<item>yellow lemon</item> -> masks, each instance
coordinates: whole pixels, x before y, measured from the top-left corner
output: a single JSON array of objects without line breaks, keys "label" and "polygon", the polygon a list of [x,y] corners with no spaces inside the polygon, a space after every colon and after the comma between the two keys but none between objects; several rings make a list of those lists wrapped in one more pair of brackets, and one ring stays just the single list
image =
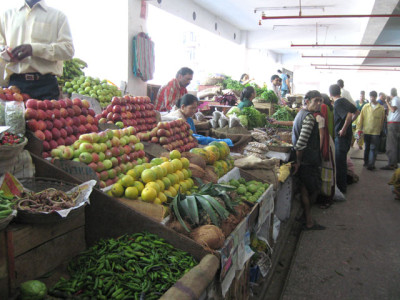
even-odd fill
[{"label": "yellow lemon", "polygon": [[161,158],[163,162],[167,162],[170,160],[166,157],[161,157]]},{"label": "yellow lemon", "polygon": [[178,183],[173,185],[174,189],[178,192],[180,191],[180,186]]},{"label": "yellow lemon", "polygon": [[163,203],[167,201],[167,196],[162,192],[161,191],[158,195],[158,197],[161,201]]},{"label": "yellow lemon", "polygon": [[184,173],[181,171],[179,170],[174,173],[179,177],[179,182],[184,180],[185,178],[184,177]]},{"label": "yellow lemon", "polygon": [[183,165],[180,159],[173,159],[171,162],[174,166],[175,171],[180,170],[182,169]]},{"label": "yellow lemon", "polygon": [[175,197],[177,194],[177,190],[172,186],[167,190],[171,193],[171,197]]},{"label": "yellow lemon", "polygon": [[181,154],[178,150],[174,150],[170,152],[169,156],[171,160],[175,159],[179,159],[181,158]]},{"label": "yellow lemon", "polygon": [[158,204],[161,205],[162,203],[161,199],[157,197],[158,198],[155,198],[153,202],[154,204]]},{"label": "yellow lemon", "polygon": [[189,177],[189,173],[187,169],[182,169],[181,172],[183,173],[184,177],[184,179],[188,179]]},{"label": "yellow lemon", "polygon": [[187,158],[184,157],[180,159],[182,163],[184,169],[188,169],[190,162]]},{"label": "yellow lemon", "polygon": [[165,196],[169,197],[173,197],[171,192],[169,189],[164,191]]},{"label": "yellow lemon", "polygon": [[138,174],[138,178],[145,169],[145,166],[143,165],[137,165],[132,169]]},{"label": "yellow lemon", "polygon": [[164,184],[164,186],[166,190],[169,189],[170,185],[171,187],[171,182],[169,178],[167,177],[163,177],[162,180]]},{"label": "yellow lemon", "polygon": [[156,190],[150,187],[145,187],[142,192],[141,195],[142,200],[148,202],[152,202],[156,199],[157,195],[158,194]]},{"label": "yellow lemon", "polygon": [[121,197],[124,193],[124,188],[121,184],[117,183],[116,183],[112,186],[111,191],[112,195],[115,197]]},{"label": "yellow lemon", "polygon": [[152,188],[156,190],[157,192],[157,194],[161,191],[160,186],[155,182],[150,182],[145,185],[145,189],[148,188]]},{"label": "yellow lemon", "polygon": [[170,181],[172,186],[174,184],[175,184],[177,179],[176,178],[174,175],[176,174],[168,174],[167,177]]},{"label": "yellow lemon", "polygon": [[160,178],[164,177],[164,172],[162,168],[158,166],[155,166],[150,169],[151,170],[152,170],[156,173],[157,179],[162,179]]},{"label": "yellow lemon", "polygon": [[138,170],[132,169],[130,169],[126,174],[130,176],[135,180],[139,179],[140,175],[138,172]]},{"label": "yellow lemon", "polygon": [[153,170],[149,169],[147,169],[143,171],[141,175],[141,178],[144,183],[146,183],[154,181],[157,179],[157,175],[156,174]]},{"label": "yellow lemon", "polygon": [[133,177],[129,175],[124,175],[121,180],[123,187],[128,187],[133,186],[134,181],[135,181]]},{"label": "yellow lemon", "polygon": [[138,198],[139,193],[137,188],[132,186],[127,188],[126,187],[125,193],[125,197],[129,199],[133,199],[134,200]]},{"label": "yellow lemon", "polygon": [[143,183],[139,181],[135,181],[133,185],[135,187],[136,187],[139,193],[139,194],[143,191],[144,187]]},{"label": "yellow lemon", "polygon": [[174,167],[171,162],[165,162],[161,164],[160,167],[168,169],[167,170],[167,174],[170,174],[174,172]]},{"label": "yellow lemon", "polygon": [[160,187],[160,190],[161,192],[164,191],[165,187],[164,182],[161,180],[159,179],[154,182]]}]

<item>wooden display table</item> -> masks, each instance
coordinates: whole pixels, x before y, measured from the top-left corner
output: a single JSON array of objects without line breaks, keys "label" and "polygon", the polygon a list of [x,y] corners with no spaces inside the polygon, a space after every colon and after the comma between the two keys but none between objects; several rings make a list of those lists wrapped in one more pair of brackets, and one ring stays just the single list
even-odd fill
[{"label": "wooden display table", "polygon": [[254,107],[260,111],[260,112],[265,113],[268,115],[273,115],[274,113],[274,104],[272,103],[260,103],[254,102]]}]

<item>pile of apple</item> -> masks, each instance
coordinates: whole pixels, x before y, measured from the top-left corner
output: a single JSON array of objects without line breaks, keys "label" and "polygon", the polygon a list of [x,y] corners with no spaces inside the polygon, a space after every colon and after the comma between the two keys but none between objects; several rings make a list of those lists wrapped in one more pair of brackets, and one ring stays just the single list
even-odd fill
[{"label": "pile of apple", "polygon": [[21,93],[19,88],[16,86],[10,86],[7,88],[1,88],[0,86],[0,98],[1,100],[14,101],[24,101],[30,98],[28,94]]},{"label": "pile of apple", "polygon": [[147,158],[145,158],[144,146],[135,135],[135,130],[132,126],[127,128],[116,130],[108,130],[97,133],[82,134],[71,146],[59,146],[51,151],[51,157],[58,159],[66,159],[84,163],[95,171],[100,181],[100,188],[116,183],[120,176],[126,173],[137,165],[147,162]]},{"label": "pile of apple", "polygon": [[146,96],[142,97],[136,97],[128,95],[121,97],[113,97],[111,103],[104,109],[102,113],[96,116],[100,124],[101,123],[109,123],[117,125],[121,128],[129,126],[133,126],[136,130],[136,132],[142,132],[150,130],[155,127],[157,122],[156,117],[156,113],[154,109],[154,105],[150,103],[150,98]]},{"label": "pile of apple", "polygon": [[143,141],[147,141],[159,144],[168,151],[177,150],[180,152],[185,152],[190,150],[198,145],[197,139],[192,136],[193,132],[190,128],[190,126],[185,120],[181,119],[176,120],[167,122],[159,122],[155,128],[148,132],[144,133],[138,133],[138,137]]},{"label": "pile of apple", "polygon": [[89,108],[89,101],[77,99],[51,100],[43,100],[43,101],[32,99],[27,100],[26,104],[25,117],[27,128],[33,132],[37,138],[43,141],[43,151],[42,155],[45,159],[50,156],[50,151],[61,145],[72,145],[82,134],[94,132],[98,132],[97,121],[95,118],[95,112]]}]

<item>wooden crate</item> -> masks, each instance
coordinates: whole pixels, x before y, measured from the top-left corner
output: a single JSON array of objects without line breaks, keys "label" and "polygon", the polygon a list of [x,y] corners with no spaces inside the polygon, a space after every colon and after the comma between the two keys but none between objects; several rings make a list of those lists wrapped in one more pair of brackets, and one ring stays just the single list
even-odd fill
[{"label": "wooden crate", "polygon": [[270,116],[274,114],[274,104],[272,103],[260,103],[254,102],[254,107],[260,111],[261,112],[266,114]]},{"label": "wooden crate", "polygon": [[24,281],[40,277],[56,268],[61,264],[75,256],[86,248],[85,237],[85,217],[83,209],[77,216],[52,224],[14,224],[9,226],[5,233],[6,237],[8,264],[9,290],[12,292]]}]

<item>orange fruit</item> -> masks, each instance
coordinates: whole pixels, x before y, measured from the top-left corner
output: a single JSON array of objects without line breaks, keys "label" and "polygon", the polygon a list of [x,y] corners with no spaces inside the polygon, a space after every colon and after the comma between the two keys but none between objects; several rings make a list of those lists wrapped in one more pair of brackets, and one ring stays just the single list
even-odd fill
[{"label": "orange fruit", "polygon": [[157,204],[161,205],[162,203],[161,199],[157,197],[156,197],[153,202],[153,204]]},{"label": "orange fruit", "polygon": [[155,166],[159,165],[163,163],[163,160],[160,158],[154,158],[150,161],[150,165],[151,164]]},{"label": "orange fruit", "polygon": [[157,195],[158,194],[156,190],[150,187],[145,187],[142,192],[141,195],[142,200],[148,202],[152,202],[156,199]]},{"label": "orange fruit", "polygon": [[147,188],[151,188],[155,190],[156,190],[157,194],[161,191],[161,189],[159,185],[155,182],[150,182],[145,185],[145,189]]},{"label": "orange fruit", "polygon": [[161,180],[159,179],[154,182],[160,187],[160,190],[161,192],[164,191],[165,187],[164,182]]},{"label": "orange fruit", "polygon": [[140,174],[138,170],[139,169],[137,169],[133,168],[135,169],[130,169],[127,173],[127,175],[129,175],[135,180],[139,179],[140,178]]},{"label": "orange fruit", "polygon": [[189,167],[190,161],[186,158],[184,157],[180,159],[182,163],[184,169],[188,169]]},{"label": "orange fruit", "polygon": [[162,168],[158,166],[155,166],[150,169],[151,170],[152,170],[156,173],[157,179],[160,179],[164,177],[164,172]]},{"label": "orange fruit", "polygon": [[184,177],[184,179],[188,179],[189,177],[189,173],[187,169],[182,169],[181,172],[183,173]]},{"label": "orange fruit", "polygon": [[124,193],[124,188],[121,184],[117,183],[116,183],[112,186],[111,191],[112,195],[115,197],[121,197]]},{"label": "orange fruit", "polygon": [[164,184],[164,186],[166,190],[169,189],[170,185],[171,187],[171,182],[169,178],[168,177],[164,177],[163,179],[162,177],[162,180]]},{"label": "orange fruit", "polygon": [[172,162],[165,162],[160,165],[161,168],[165,168],[167,170],[167,174],[170,174],[174,172],[174,166],[170,163]]},{"label": "orange fruit", "polygon": [[132,176],[128,175],[124,175],[121,179],[122,186],[124,187],[128,187],[133,186],[133,184],[135,180]]},{"label": "orange fruit", "polygon": [[175,197],[177,195],[177,191],[172,185],[168,190],[171,194],[172,197]]},{"label": "orange fruit", "polygon": [[184,174],[182,171],[179,170],[174,173],[179,177],[179,182],[183,181],[185,179]]},{"label": "orange fruit", "polygon": [[183,165],[180,159],[173,159],[171,162],[171,164],[173,164],[175,171],[180,170],[183,168]]},{"label": "orange fruit", "polygon": [[183,191],[180,191],[180,185],[177,183],[178,184],[174,184],[173,187],[178,193],[179,191],[181,192]]},{"label": "orange fruit", "polygon": [[139,194],[143,191],[144,187],[143,183],[139,181],[135,181],[133,185],[135,187],[138,189]]},{"label": "orange fruit", "polygon": [[169,155],[169,156],[171,160],[175,159],[179,159],[181,158],[181,154],[178,150],[174,150],[170,152]]},{"label": "orange fruit", "polygon": [[154,171],[150,169],[147,169],[143,171],[141,175],[141,178],[144,183],[148,183],[156,180],[157,179],[157,175]]},{"label": "orange fruit", "polygon": [[171,192],[169,189],[164,191],[165,196],[169,197],[173,197]]},{"label": "orange fruit", "polygon": [[157,199],[158,197],[161,201],[163,203],[167,201],[167,196],[162,192],[159,193]]},{"label": "orange fruit", "polygon": [[139,192],[137,188],[135,187],[129,186],[131,187],[126,188],[125,193],[125,198],[132,199],[134,200],[138,198]]}]

